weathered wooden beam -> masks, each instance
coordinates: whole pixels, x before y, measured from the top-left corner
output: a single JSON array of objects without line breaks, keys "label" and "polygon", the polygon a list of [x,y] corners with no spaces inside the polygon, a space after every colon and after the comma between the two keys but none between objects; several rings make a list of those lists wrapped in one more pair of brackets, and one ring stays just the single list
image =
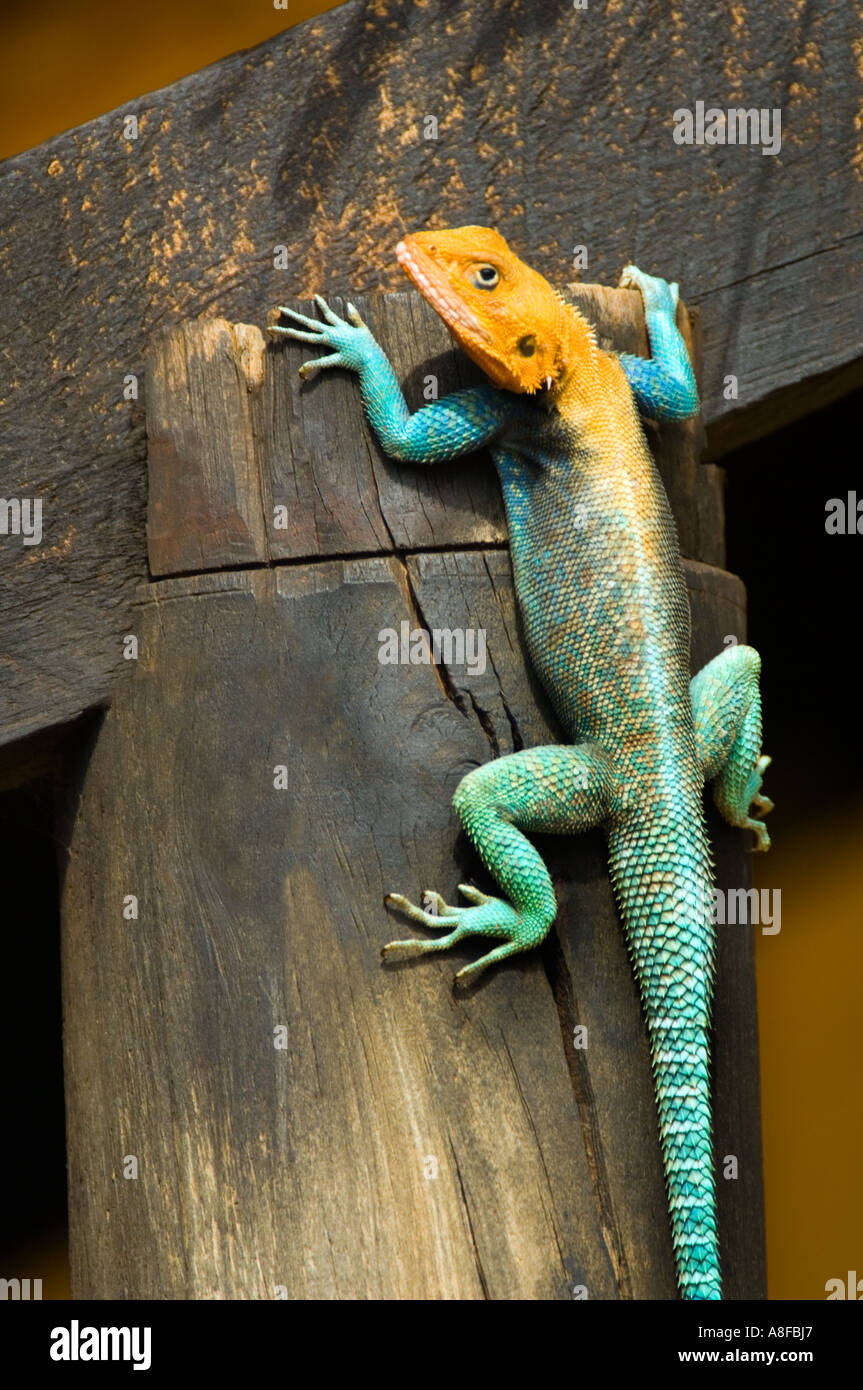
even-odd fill
[{"label": "weathered wooden beam", "polygon": [[[259,328],[206,317],[156,332],[146,374],[146,415],[152,465],[146,519],[150,572],[157,576],[322,556],[506,541],[500,491],[487,456],[432,470],[406,469],[384,456],[364,420],[356,382],[347,372],[331,373],[326,383],[300,383],[296,369],[304,354],[298,345],[266,345]],[[65,519],[63,545],[25,548],[19,543],[7,613],[20,592],[16,626],[8,634],[0,743],[15,743],[104,702],[124,662],[122,641],[131,617],[117,596],[120,580],[112,566],[89,576],[88,634],[68,653],[68,606],[51,601],[51,580],[76,577],[83,546],[92,559],[109,546],[112,529],[109,496],[96,519],[86,514],[93,498],[82,488],[76,512]],[[391,355],[414,408],[424,404],[423,381],[433,372],[442,394],[480,375],[453,346],[438,316],[412,289],[399,294],[356,296],[358,305]],[[650,428],[650,439],[676,512],[684,554],[719,564],[723,559],[722,471],[696,463],[701,425],[694,421],[678,428]],[[574,287],[570,296],[595,325],[603,344],[621,351],[648,352],[640,297],[632,291]],[[678,316],[698,366],[699,327],[681,304]],[[283,508],[284,525],[275,526],[275,507]],[[110,609],[99,605],[109,591],[114,597]],[[322,410],[318,393],[322,385],[328,397]]]},{"label": "weathered wooden beam", "polygon": [[[546,841],[562,907],[548,950],[520,960],[466,996],[452,994],[452,974],[473,952],[381,968],[378,948],[399,929],[383,908],[383,893],[486,879],[456,824],[450,798],[460,776],[495,753],[556,737],[521,658],[508,554],[498,549],[311,563],[166,580],[143,589],[134,626],[141,644],[83,767],[80,794],[70,808],[71,851],[63,888],[65,1036],[73,1289],[78,1298],[270,1298],[281,1285],[292,1298],[567,1298],[579,1284],[595,1299],[674,1297],[674,1279],[645,1031],[598,839]],[[720,1212],[728,1297],[763,1295],[757,1047],[749,934],[734,928],[721,942],[716,1113],[719,1152],[737,1154],[745,1181],[725,1184]],[[379,631],[403,623],[484,627],[489,659],[485,672],[379,664]],[[742,586],[720,570],[687,564],[700,659],[743,628]],[[745,883],[741,840],[725,838],[724,887]],[[571,1048],[573,1024],[588,1025],[588,1050]],[[273,767],[287,767],[287,790],[274,790]],[[137,917],[123,915],[128,893],[137,897]]]},{"label": "weathered wooden beam", "polygon": [[[0,742],[25,737],[107,699],[137,584],[146,576],[144,403],[123,397],[128,376],[143,377],[145,348],[158,326],[205,313],[260,324],[270,303],[317,290],[369,291],[401,284],[392,249],[405,226],[492,223],[557,284],[572,279],[573,246],[587,246],[590,277],[612,283],[627,259],[674,277],[703,314],[705,419],[720,448],[734,447],[766,429],[765,407],[783,418],[848,384],[863,353],[858,300],[861,213],[858,134],[847,113],[856,91],[852,8],[739,4],[731,26],[724,8],[689,7],[647,35],[640,0],[630,0],[605,21],[523,0],[457,5],[441,0],[354,0],[319,19],[130,104],[1,165],[0,327],[9,365],[0,389],[0,471],[5,495],[43,498],[46,542],[31,556],[3,537]],[[674,110],[701,97],[722,107],[782,109],[784,144],[776,157],[740,146],[679,146],[672,139]],[[315,518],[324,537],[343,524],[339,513]],[[726,376],[737,377],[737,399],[722,394]],[[697,91],[670,75],[698,72]]]},{"label": "weathered wooden beam", "polygon": [[[151,352],[147,396],[151,444],[150,567],[157,580],[139,588],[133,624],[139,657],[125,663],[101,730],[82,756],[61,842],[71,845],[63,883],[65,1030],[73,1283],[78,1297],[272,1297],[279,1287],[295,1298],[568,1298],[582,1284],[593,1299],[676,1296],[647,1042],[599,837],[545,840],[562,910],[548,945],[464,996],[452,993],[451,976],[472,951],[381,968],[378,947],[400,929],[383,908],[384,893],[487,880],[455,820],[450,794],[464,772],[493,756],[560,737],[523,654],[499,501],[488,460],[413,471],[384,458],[365,429],[355,381],[345,373],[298,388],[299,345],[264,346],[254,329],[201,319],[161,333]],[[716,1059],[717,1149],[738,1156],[742,1178],[720,1192],[720,1222],[728,1297],[764,1295],[757,1041],[750,935],[734,928],[720,939]],[[412,292],[359,302],[420,404],[422,376],[433,370],[446,390],[468,377],[435,316]],[[721,474],[696,467],[698,429],[680,425],[650,433],[684,536],[715,560],[721,555]],[[716,565],[687,559],[696,667],[746,630],[743,585]],[[484,667],[380,664],[380,632],[408,628],[483,629],[488,648]],[[573,292],[609,347],[645,350],[638,296],[586,288]],[[749,870],[740,835],[714,825],[721,887],[747,886]],[[577,1023],[588,1026],[588,1049],[572,1046]],[[273,529],[274,507],[284,505],[290,525]]]},{"label": "weathered wooden beam", "polygon": [[723,416],[707,433],[704,460],[720,460],[736,449],[770,435],[797,421],[838,401],[863,387],[863,357],[835,369],[803,378],[796,385],[779,390],[757,402],[750,408]]},{"label": "weathered wooden beam", "polygon": [[[291,342],[267,348],[258,329],[205,318],[162,331],[155,339],[147,377],[147,423],[151,449],[148,530],[150,572],[158,577],[242,564],[383,551],[506,542],[506,529],[499,487],[487,454],[428,470],[401,464],[385,456],[364,418],[354,375],[339,371],[302,384],[296,368],[314,354]],[[420,295],[413,290],[385,296],[356,296],[356,304],[392,360],[413,409],[428,402],[423,390],[432,376],[441,397],[483,376],[452,344],[441,319]],[[701,422],[693,421],[673,428],[648,426],[651,442],[676,514],[683,553],[716,564],[724,559],[721,473],[696,461]],[[640,296],[633,292],[588,286],[573,289],[569,297],[594,325],[601,343],[617,351],[648,353]],[[680,327],[692,347],[694,337],[685,306],[680,305]],[[296,307],[314,314],[314,305],[302,301]]]}]

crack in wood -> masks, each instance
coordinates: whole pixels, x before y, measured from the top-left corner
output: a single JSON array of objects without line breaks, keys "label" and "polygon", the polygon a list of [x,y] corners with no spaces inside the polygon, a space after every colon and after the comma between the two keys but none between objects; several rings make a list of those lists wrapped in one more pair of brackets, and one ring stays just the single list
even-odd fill
[{"label": "crack in wood", "polygon": [[613,1205],[592,1086],[585,1056],[574,1047],[574,1030],[580,1018],[572,979],[556,926],[552,925],[543,954],[545,969],[559,1018],[564,1054],[580,1119],[589,1173],[603,1240],[621,1296],[628,1300],[633,1298],[632,1282],[624,1247]]},{"label": "crack in wood", "polygon": [[490,1299],[490,1293],[477,1241],[464,1181],[451,1135],[448,1137],[462,1204],[465,1215],[476,1272],[483,1292],[483,1296],[486,1300]]},{"label": "crack in wood", "polygon": [[[621,1296],[625,1299],[633,1299],[632,1282],[611,1195],[592,1086],[585,1057],[579,1054],[574,1045],[574,1031],[579,1015],[573,982],[556,926],[552,925],[543,954],[546,975],[559,1021],[565,1061],[578,1112],[593,1195],[603,1240]],[[468,694],[480,724],[489,740],[494,756],[500,756],[499,741],[489,716],[468,687]],[[519,747],[525,746],[516,719],[506,701],[498,673],[492,664],[498,684],[498,691],[513,733],[513,742]]]}]

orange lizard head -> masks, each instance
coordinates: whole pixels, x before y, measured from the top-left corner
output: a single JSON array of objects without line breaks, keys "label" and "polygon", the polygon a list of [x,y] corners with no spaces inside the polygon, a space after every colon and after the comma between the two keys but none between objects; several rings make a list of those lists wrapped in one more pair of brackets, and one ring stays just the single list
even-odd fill
[{"label": "orange lizard head", "polygon": [[513,392],[530,393],[556,385],[569,364],[571,333],[579,317],[544,278],[515,256],[500,233],[484,227],[469,226],[408,234],[396,248],[399,263],[425,298],[434,306],[466,354],[481,367],[496,385]]}]

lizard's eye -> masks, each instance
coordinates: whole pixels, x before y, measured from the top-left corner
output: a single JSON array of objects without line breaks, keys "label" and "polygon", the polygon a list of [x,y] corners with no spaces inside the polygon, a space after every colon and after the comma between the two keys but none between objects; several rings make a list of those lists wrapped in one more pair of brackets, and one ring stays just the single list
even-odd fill
[{"label": "lizard's eye", "polygon": [[518,349],[520,354],[525,357],[529,357],[535,354],[536,348],[536,341],[534,335],[524,335],[518,342]]},{"label": "lizard's eye", "polygon": [[492,289],[498,285],[500,277],[497,268],[489,264],[483,264],[475,267],[473,277],[474,283],[477,287],[485,289]]}]

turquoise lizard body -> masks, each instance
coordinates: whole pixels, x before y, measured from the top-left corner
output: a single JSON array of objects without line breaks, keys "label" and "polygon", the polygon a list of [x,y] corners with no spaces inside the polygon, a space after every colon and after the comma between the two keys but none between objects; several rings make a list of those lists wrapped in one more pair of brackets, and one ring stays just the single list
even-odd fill
[{"label": "turquoise lizard body", "polygon": [[428,929],[448,928],[443,938],[392,942],[385,951],[437,952],[473,935],[502,941],[458,976],[463,979],[542,941],[555,918],[556,902],[550,875],[528,835],[532,832],[567,834],[602,826],[607,836],[610,872],[643,1002],[651,1044],[661,1140],[679,1284],[685,1299],[721,1298],[711,1137],[708,1034],[714,969],[713,878],[702,803],[704,781],[713,781],[715,802],[732,825],[753,829],[760,849],[770,844],[762,821],[750,817],[750,806],[771,809],[761,790],[759,655],[743,644],[721,653],[690,682],[690,614],[673,519],[637,414],[678,421],[697,413],[698,398],[689,358],[675,322],[677,287],[627,266],[622,282],[642,293],[652,358],[602,353],[587,323],[489,229],[470,227],[407,236],[397,250],[403,267],[493,383],[462,391],[410,415],[390,363],[351,305],[343,321],[318,297],[325,323],[281,309],[300,326],[275,330],[333,350],[300,370],[340,365],[357,371],[365,408],[385,450],[397,458],[427,465],[489,446],[502,484],[516,588],[529,654],[570,743],[524,750],[477,768],[463,779],[454,795],[457,813],[504,896],[493,898],[466,884],[459,889],[469,906],[452,906],[430,891],[419,908],[398,894],[388,901]]}]

